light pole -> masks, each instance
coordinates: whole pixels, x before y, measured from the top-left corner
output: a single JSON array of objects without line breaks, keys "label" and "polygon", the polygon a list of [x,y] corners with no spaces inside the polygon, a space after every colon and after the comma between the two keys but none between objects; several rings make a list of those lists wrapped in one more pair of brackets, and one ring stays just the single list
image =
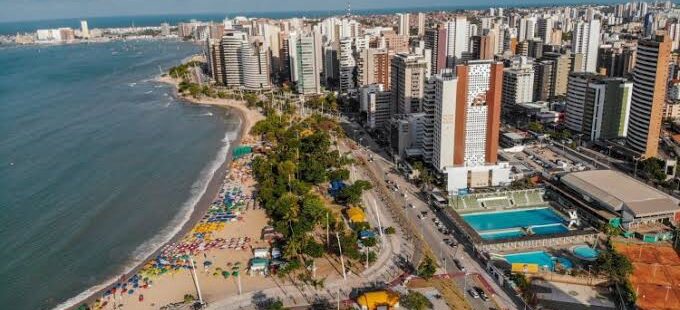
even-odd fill
[{"label": "light pole", "polygon": [[466,290],[467,292],[467,276],[470,274],[467,272],[465,272],[464,277],[464,294],[465,292]]},{"label": "light pole", "polygon": [[194,266],[193,258],[189,252],[186,252],[187,255],[190,263],[192,278],[193,278],[199,300],[200,303],[203,304],[203,301],[201,292],[198,280],[195,269],[195,264]]}]

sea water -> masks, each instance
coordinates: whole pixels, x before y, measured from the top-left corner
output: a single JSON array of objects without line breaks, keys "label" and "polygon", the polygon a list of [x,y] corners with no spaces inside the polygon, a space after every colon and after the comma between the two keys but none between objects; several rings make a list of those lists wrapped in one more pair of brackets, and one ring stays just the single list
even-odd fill
[{"label": "sea water", "polygon": [[46,309],[79,302],[77,296],[115,278],[154,250],[180,228],[189,216],[212,174],[223,160],[229,145],[239,127],[239,119],[226,110],[185,104],[173,98],[172,87],[154,82],[153,78],[185,58],[200,51],[200,47],[190,43],[166,41],[123,41],[107,43],[47,46],[26,46],[0,47],[0,259],[0,303],[4,309]]}]

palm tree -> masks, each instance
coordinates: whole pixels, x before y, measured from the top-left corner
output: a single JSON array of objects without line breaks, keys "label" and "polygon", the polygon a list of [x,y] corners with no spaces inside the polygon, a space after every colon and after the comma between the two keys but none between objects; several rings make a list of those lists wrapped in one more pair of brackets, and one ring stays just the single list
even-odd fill
[{"label": "palm tree", "polygon": [[420,178],[424,191],[428,191],[431,190],[432,184],[433,180],[434,182],[434,177],[430,171],[431,170],[425,169],[420,173]]}]

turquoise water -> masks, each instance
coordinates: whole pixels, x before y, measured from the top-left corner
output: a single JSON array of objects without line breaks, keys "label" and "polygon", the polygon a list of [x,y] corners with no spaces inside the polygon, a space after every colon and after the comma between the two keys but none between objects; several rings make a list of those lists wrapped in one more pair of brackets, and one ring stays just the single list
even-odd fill
[{"label": "turquoise water", "polygon": [[567,232],[568,228],[563,225],[564,221],[555,211],[549,208],[534,209],[477,213],[464,215],[462,216],[465,221],[478,232],[483,239],[492,240],[521,237],[525,235],[522,231],[522,228],[531,227],[534,234],[539,235],[562,233]]},{"label": "turquoise water", "polygon": [[186,219],[214,170],[223,159],[229,142],[238,130],[239,120],[224,110],[183,104],[172,98],[170,86],[157,84],[152,80],[159,72],[159,66],[166,69],[200,50],[190,43],[129,41],[97,44],[0,48],[0,245],[0,280],[0,309],[49,309],[118,275],[164,242]]},{"label": "turquoise water", "polygon": [[525,234],[519,229],[515,230],[509,230],[497,232],[486,232],[480,233],[480,235],[483,239],[488,240],[496,240],[510,238],[517,238],[525,236]]},{"label": "turquoise water", "polygon": [[546,268],[552,271],[556,270],[555,269],[556,261],[558,261],[564,268],[569,269],[573,268],[573,263],[569,260],[565,258],[561,257],[554,257],[548,253],[544,251],[537,251],[535,252],[528,252],[512,254],[502,256],[510,263],[536,264],[540,267]]},{"label": "turquoise water", "polygon": [[582,260],[592,261],[596,260],[599,254],[599,251],[590,247],[591,246],[584,245],[580,245],[572,248],[572,250],[573,254],[579,258],[584,259]]},{"label": "turquoise water", "polygon": [[554,224],[556,225],[536,226],[532,227],[532,230],[534,234],[541,235],[551,234],[564,233],[570,231],[567,227],[562,224]]}]

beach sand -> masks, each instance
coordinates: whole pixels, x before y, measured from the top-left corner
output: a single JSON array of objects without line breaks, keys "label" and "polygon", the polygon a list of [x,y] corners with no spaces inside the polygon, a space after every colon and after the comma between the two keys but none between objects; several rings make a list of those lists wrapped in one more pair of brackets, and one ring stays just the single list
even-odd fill
[{"label": "beach sand", "polygon": [[[227,299],[239,294],[237,277],[231,275],[225,278],[221,272],[239,270],[242,293],[260,291],[268,289],[281,290],[281,293],[288,294],[283,286],[290,287],[290,283],[281,281],[277,276],[269,277],[248,273],[248,262],[253,256],[252,249],[260,247],[269,248],[268,242],[261,240],[262,230],[268,222],[265,212],[251,199],[246,199],[248,207],[239,214],[240,220],[225,223],[224,227],[213,232],[211,238],[205,240],[224,238],[228,244],[230,239],[249,238],[250,242],[240,249],[216,248],[199,252],[192,256],[196,264],[196,272],[203,299],[209,303]],[[157,309],[170,304],[182,302],[186,293],[197,297],[196,288],[189,269],[184,268],[150,277],[151,283],[147,288],[136,288],[132,294],[115,294],[115,305],[123,304],[124,309]],[[195,239],[190,238],[194,228],[200,225],[215,199],[220,197],[220,191],[228,184],[227,188],[239,187],[245,197],[250,197],[256,184],[247,166],[251,156],[231,161],[231,149],[225,162],[216,173],[190,220],[169,245],[186,244]],[[243,101],[228,99],[184,97],[176,92],[179,81],[168,76],[157,78],[157,81],[174,85],[175,96],[189,103],[231,108],[238,113],[242,121],[241,133],[231,147],[232,150],[240,144],[257,144],[257,139],[249,134],[253,124],[265,118],[260,112],[247,108]],[[338,281],[342,278],[340,262],[337,257],[326,256],[316,261],[318,279],[325,278],[327,283]],[[113,309],[114,301],[113,294],[103,299],[107,302],[105,306],[92,307],[96,309]],[[357,275],[363,268],[362,264],[348,268]],[[94,305],[95,298],[101,298],[104,289],[89,299],[89,304]],[[144,264],[136,268],[134,272],[125,276],[127,278],[138,273]],[[160,251],[150,256],[145,262],[157,257]],[[203,263],[207,260],[212,264],[208,267]]]},{"label": "beach sand", "polygon": [[[231,159],[231,151],[236,147],[242,144],[252,143],[255,139],[249,134],[252,127],[256,122],[265,118],[260,112],[254,110],[248,109],[242,101],[230,99],[200,98],[200,99],[185,97],[178,94],[177,89],[179,81],[168,76],[155,78],[157,82],[169,84],[174,87],[173,94],[176,97],[190,104],[208,105],[213,106],[233,109],[241,120],[241,128],[236,140],[232,142],[227,156],[224,162],[216,172],[210,181],[207,189],[196,206],[194,211],[189,221],[184,224],[180,232],[171,239],[167,244],[171,244],[181,240],[186,236],[203,217],[222,187],[224,179],[228,172]],[[103,292],[112,287],[109,285],[99,290],[80,303],[71,307],[72,310],[84,303],[92,305],[95,301],[101,297]],[[149,257],[129,272],[121,275],[122,278],[128,278],[138,272],[148,260],[159,254],[160,250],[149,255]],[[176,282],[174,290],[179,291],[183,290],[184,281],[167,281],[172,283]],[[137,301],[139,296],[136,292],[135,295],[125,296],[123,300],[129,301],[134,299],[135,303],[142,304]],[[189,283],[193,286],[189,273],[174,275],[180,279],[183,276],[189,278]],[[251,226],[254,227],[259,226],[257,234],[259,239],[259,231],[266,223],[266,219],[260,224]],[[167,301],[176,300],[168,295],[166,299],[161,299]],[[195,289],[185,291],[185,293],[195,294]],[[240,256],[251,257],[250,253],[244,253]],[[183,298],[184,292],[177,299],[179,301]],[[149,308],[157,309],[160,306],[153,306]],[[110,303],[105,309],[112,308]],[[144,294],[146,290],[139,292]],[[246,282],[243,280],[244,288]]]}]

